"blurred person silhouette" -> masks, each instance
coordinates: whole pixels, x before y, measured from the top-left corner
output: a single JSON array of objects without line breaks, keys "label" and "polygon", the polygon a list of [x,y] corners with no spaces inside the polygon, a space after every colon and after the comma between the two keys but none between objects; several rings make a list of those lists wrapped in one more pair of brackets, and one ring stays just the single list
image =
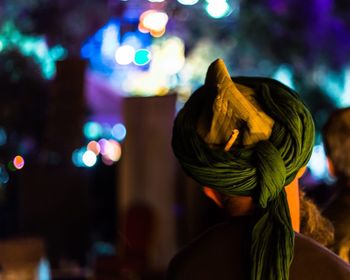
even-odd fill
[{"label": "blurred person silhouette", "polygon": [[300,228],[299,189],[298,180],[301,176],[310,157],[314,142],[314,124],[310,113],[299,98],[298,94],[279,82],[268,78],[248,77],[231,78],[223,61],[219,59],[212,63],[209,67],[204,85],[194,92],[177,116],[174,122],[172,144],[173,150],[182,167],[188,175],[204,186],[204,191],[217,205],[226,209],[230,216],[229,220],[213,227],[182,249],[170,262],[166,278],[172,280],[179,279],[255,279],[350,279],[350,267],[337,256],[310,238],[298,233]]},{"label": "blurred person silhouette", "polygon": [[335,232],[335,240],[332,248],[340,257],[350,263],[350,107],[346,108],[338,109],[331,114],[323,129],[323,136],[325,149],[327,157],[329,172],[335,179],[335,183],[328,188],[328,202],[323,214],[334,224]]}]

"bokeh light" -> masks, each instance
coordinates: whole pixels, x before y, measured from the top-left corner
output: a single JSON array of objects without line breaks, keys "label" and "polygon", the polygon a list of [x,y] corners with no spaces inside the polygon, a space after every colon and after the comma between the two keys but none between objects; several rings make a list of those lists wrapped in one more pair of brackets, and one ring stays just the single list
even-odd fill
[{"label": "bokeh light", "polygon": [[153,37],[158,38],[164,35],[166,30],[164,27],[163,29],[159,30],[151,30],[150,33]]},{"label": "bokeh light", "polygon": [[119,141],[123,141],[125,139],[126,135],[127,132],[125,126],[121,123],[117,123],[119,124],[115,124],[112,129],[112,135],[115,139]]},{"label": "bokeh light", "polygon": [[295,86],[293,82],[293,70],[289,67],[286,65],[282,65],[278,67],[277,71],[273,74],[273,78],[279,81],[284,84],[293,89],[295,89]]},{"label": "bokeh light", "polygon": [[103,153],[101,152],[102,155],[106,162],[107,162],[111,161],[116,162],[120,159],[121,155],[121,148],[120,144],[116,141],[112,139],[110,139],[105,143],[105,147]]},{"label": "bokeh light", "polygon": [[198,3],[199,0],[177,0],[180,4],[187,5],[193,5],[197,3]]},{"label": "bokeh light", "polygon": [[124,45],[128,45],[134,47],[134,49],[139,49],[142,47],[143,43],[139,35],[141,34],[138,32],[128,32],[124,34],[122,38],[122,44]]},{"label": "bokeh light", "polygon": [[329,176],[328,171],[327,162],[325,152],[323,145],[315,145],[312,152],[312,155],[308,164],[308,166],[310,170],[312,175],[317,179],[323,179]]},{"label": "bokeh light", "polygon": [[164,34],[167,22],[168,22],[168,16],[165,12],[161,12],[154,10],[148,10],[141,14],[140,19],[139,29],[141,32],[145,32],[145,30],[150,31],[152,36],[156,34]]},{"label": "bokeh light", "polygon": [[99,140],[98,143],[100,146],[100,152],[103,156],[104,155],[108,152],[106,152],[108,149],[109,144],[108,140],[107,140],[103,138]]},{"label": "bokeh light", "polygon": [[102,133],[103,130],[101,125],[99,123],[95,122],[86,122],[83,128],[83,132],[86,138],[89,139],[96,139],[100,137]]},{"label": "bokeh light", "polygon": [[101,49],[102,56],[108,59],[113,59],[116,49],[119,43],[119,25],[115,24],[112,21],[103,31]]},{"label": "bokeh light", "polygon": [[72,160],[73,164],[77,167],[84,167],[84,164],[82,159],[84,154],[86,150],[85,148],[80,148],[82,149],[77,149],[73,151],[72,156]]},{"label": "bokeh light", "polygon": [[29,36],[21,33],[14,23],[10,21],[6,21],[2,26],[0,33],[0,37],[6,38],[6,44],[1,39],[1,50],[15,50],[19,51],[22,55],[28,57],[32,57],[35,62],[40,66],[41,70],[41,75],[46,79],[52,79],[56,71],[55,61],[56,61],[64,58],[67,54],[66,50],[61,46],[57,45],[52,48],[49,47],[44,36]]},{"label": "bokeh light", "polygon": [[87,150],[92,151],[96,156],[99,155],[101,149],[99,143],[95,141],[90,141],[87,146]]},{"label": "bokeh light", "polygon": [[231,7],[230,6],[226,1],[227,0],[218,0],[212,1],[214,0],[209,1],[207,0],[208,4],[207,3],[206,9],[207,13],[213,18],[221,18],[229,15],[231,11]]},{"label": "bokeh light", "polygon": [[90,167],[91,167],[95,165],[97,161],[97,157],[96,157],[95,153],[89,150],[88,150],[86,151],[85,151],[83,155],[82,160],[85,166]]},{"label": "bokeh light", "polygon": [[13,159],[13,163],[14,167],[18,170],[23,168],[25,163],[24,160],[24,158],[22,156],[18,155]]},{"label": "bokeh light", "polygon": [[105,165],[110,166],[114,164],[114,161],[113,161],[107,157],[103,156],[102,159],[102,161]]},{"label": "bokeh light", "polygon": [[140,49],[136,51],[134,59],[134,63],[137,65],[142,66],[148,64],[151,60],[151,52],[146,49]]},{"label": "bokeh light", "polygon": [[116,141],[112,139],[110,141],[109,139],[110,147],[110,148],[107,154],[105,155],[111,160],[115,162],[117,162],[121,157],[121,145]]},{"label": "bokeh light", "polygon": [[115,55],[115,59],[118,64],[123,65],[127,65],[133,62],[135,55],[135,48],[129,45],[123,45],[116,50]]},{"label": "bokeh light", "polygon": [[35,279],[42,280],[51,280],[51,274],[50,265],[47,259],[43,258],[40,259],[42,260],[40,260],[37,272],[37,278]]}]

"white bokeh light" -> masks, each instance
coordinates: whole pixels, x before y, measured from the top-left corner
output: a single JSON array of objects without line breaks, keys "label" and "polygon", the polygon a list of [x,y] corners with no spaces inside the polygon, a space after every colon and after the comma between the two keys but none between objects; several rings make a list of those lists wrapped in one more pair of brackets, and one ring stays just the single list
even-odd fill
[{"label": "white bokeh light", "polygon": [[93,152],[89,150],[87,150],[83,155],[82,160],[85,166],[90,167],[94,166],[97,160],[97,158],[94,152]]},{"label": "white bokeh light", "polygon": [[116,50],[115,57],[117,63],[121,65],[127,65],[133,62],[135,54],[135,48],[129,45],[123,45]]}]

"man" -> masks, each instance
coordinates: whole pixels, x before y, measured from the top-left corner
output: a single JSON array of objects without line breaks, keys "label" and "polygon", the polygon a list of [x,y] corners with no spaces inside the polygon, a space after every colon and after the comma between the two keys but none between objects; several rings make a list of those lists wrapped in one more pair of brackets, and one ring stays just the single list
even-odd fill
[{"label": "man", "polygon": [[175,154],[186,173],[205,187],[205,192],[220,206],[225,208],[232,218],[228,222],[212,228],[177,254],[170,264],[168,272],[168,279],[270,279],[350,279],[350,268],[335,255],[315,242],[295,232],[299,230],[299,202],[298,181],[310,157],[314,139],[314,127],[311,115],[294,91],[276,81],[266,78],[255,78],[243,77],[231,79],[223,62],[219,59],[213,62],[208,69],[205,84],[194,93],[177,116],[174,124],[172,144]]},{"label": "man", "polygon": [[335,242],[332,249],[343,259],[348,262],[350,262],[350,107],[339,109],[333,112],[324,126],[323,133],[325,148],[328,160],[328,165],[330,173],[336,178],[336,182],[324,190],[331,190],[332,195],[329,200],[329,204],[324,211],[324,215],[329,218],[334,225],[335,231]]}]

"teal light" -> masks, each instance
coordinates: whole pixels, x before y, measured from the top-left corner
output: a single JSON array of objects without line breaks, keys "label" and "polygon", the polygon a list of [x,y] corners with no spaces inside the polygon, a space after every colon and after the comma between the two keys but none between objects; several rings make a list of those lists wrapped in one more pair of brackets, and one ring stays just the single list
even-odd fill
[{"label": "teal light", "polygon": [[273,78],[279,81],[284,84],[293,89],[295,89],[295,86],[293,80],[294,80],[293,75],[293,71],[289,66],[285,65],[281,65],[273,75]]},{"label": "teal light", "polygon": [[12,22],[5,22],[0,30],[0,51],[11,50],[16,49],[23,55],[27,57],[32,57],[36,63],[40,65],[42,73],[42,76],[46,79],[51,79],[56,72],[55,61],[62,59],[66,56],[66,51],[63,47],[59,45],[55,46],[50,49],[47,44],[45,38],[40,36],[28,36],[21,33]]},{"label": "teal light", "polygon": [[184,5],[192,5],[196,4],[199,0],[177,0],[178,2]]},{"label": "teal light", "polygon": [[145,49],[140,49],[136,51],[134,59],[134,63],[137,65],[141,66],[145,65],[149,63],[151,59],[151,55],[150,51],[149,51]]},{"label": "teal light", "polygon": [[229,15],[232,11],[231,7],[230,6],[226,1],[227,0],[217,0],[215,1],[211,0],[207,0],[207,3],[206,10],[209,15],[210,16],[217,19],[225,17]]},{"label": "teal light", "polygon": [[51,280],[51,274],[50,265],[47,259],[42,258],[39,263],[39,268],[38,266],[37,274],[38,280]]},{"label": "teal light", "polygon": [[66,48],[65,50],[62,46],[59,45],[57,45],[53,47],[49,50],[50,56],[51,58],[55,60],[59,60],[66,56],[67,54]]},{"label": "teal light", "polygon": [[99,123],[93,122],[88,122],[84,125],[83,130],[83,132],[86,138],[90,140],[98,139],[102,134],[103,133],[103,129]]},{"label": "teal light", "polygon": [[72,160],[73,164],[77,167],[83,167],[85,166],[83,160],[83,156],[86,151],[87,150],[83,147],[84,148],[77,149],[73,151],[72,156]]}]

